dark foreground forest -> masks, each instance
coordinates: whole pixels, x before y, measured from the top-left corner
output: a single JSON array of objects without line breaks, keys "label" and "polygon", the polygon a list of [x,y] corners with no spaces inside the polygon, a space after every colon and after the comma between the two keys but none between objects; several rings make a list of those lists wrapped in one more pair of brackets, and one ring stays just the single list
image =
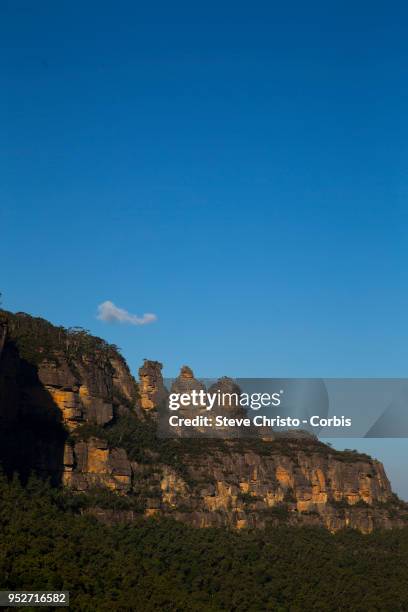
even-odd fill
[{"label": "dark foreground forest", "polygon": [[277,527],[262,531],[229,532],[225,530],[190,528],[169,520],[141,519],[130,525],[105,526],[86,514],[85,498],[55,489],[32,477],[24,488],[16,478],[10,483],[2,476],[0,480],[0,577],[2,589],[70,590],[71,609],[83,611],[214,611],[260,612],[266,610],[300,612],[313,611],[395,611],[408,609],[408,528],[364,535],[354,531],[344,531],[333,535],[324,529]]}]

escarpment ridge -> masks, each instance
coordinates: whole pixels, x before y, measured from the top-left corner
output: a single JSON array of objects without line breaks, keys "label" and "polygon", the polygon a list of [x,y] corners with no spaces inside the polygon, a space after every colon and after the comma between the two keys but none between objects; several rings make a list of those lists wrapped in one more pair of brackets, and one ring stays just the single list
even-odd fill
[{"label": "escarpment ridge", "polygon": [[[337,451],[311,437],[214,440],[160,439],[157,435],[156,407],[169,395],[162,378],[162,363],[146,360],[139,370],[139,381],[135,380],[117,348],[79,328],[66,329],[26,314],[0,311],[0,460],[5,473],[18,472],[23,480],[33,471],[61,485],[90,496],[89,511],[106,521],[131,520],[138,515],[171,517],[197,527],[262,528],[269,524],[319,525],[335,531],[348,526],[367,533],[376,528],[401,527],[408,522],[408,506],[394,495],[382,464],[369,456],[353,451]],[[189,367],[184,365],[172,388],[179,392],[203,387]],[[217,383],[222,389],[234,390],[234,381],[224,377]]]}]

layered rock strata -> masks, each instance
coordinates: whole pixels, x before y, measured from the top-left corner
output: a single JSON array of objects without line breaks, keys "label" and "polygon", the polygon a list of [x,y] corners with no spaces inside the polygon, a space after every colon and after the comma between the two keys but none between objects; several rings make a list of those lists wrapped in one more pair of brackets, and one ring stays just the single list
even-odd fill
[{"label": "layered rock strata", "polygon": [[[0,315],[0,461],[10,475],[16,470],[24,477],[34,471],[85,494],[101,487],[129,500],[129,511],[117,511],[96,507],[93,512],[107,520],[127,519],[141,513],[147,516],[170,516],[198,527],[217,526],[262,528],[269,523],[310,524],[324,526],[333,531],[349,526],[368,532],[377,527],[389,528],[404,525],[408,517],[408,507],[395,497],[381,463],[357,452],[338,452],[314,439],[196,440],[160,441],[154,437],[155,414],[159,406],[167,397],[159,362],[145,361],[140,370],[139,390],[125,362],[116,349],[81,331],[70,332],[24,315],[12,315],[3,311]],[[185,365],[171,388],[172,392],[186,392],[205,387]],[[234,381],[222,377],[210,390],[237,390]],[[222,405],[215,408],[230,414],[241,414],[238,405]]]}]

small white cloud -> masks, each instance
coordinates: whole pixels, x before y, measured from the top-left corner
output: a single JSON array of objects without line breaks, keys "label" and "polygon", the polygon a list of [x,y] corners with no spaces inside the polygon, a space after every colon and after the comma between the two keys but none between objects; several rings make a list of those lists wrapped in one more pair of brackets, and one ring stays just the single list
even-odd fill
[{"label": "small white cloud", "polygon": [[98,312],[97,317],[98,319],[109,323],[113,323],[117,322],[125,324],[138,325],[145,325],[153,322],[157,320],[157,316],[152,313],[146,313],[140,317],[130,313],[124,309],[117,307],[112,301],[106,301],[98,306]]}]

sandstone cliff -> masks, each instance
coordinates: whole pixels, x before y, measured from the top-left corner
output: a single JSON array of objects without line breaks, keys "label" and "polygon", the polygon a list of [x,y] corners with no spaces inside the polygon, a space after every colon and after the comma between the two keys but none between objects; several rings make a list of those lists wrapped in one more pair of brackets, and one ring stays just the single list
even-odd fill
[{"label": "sandstone cliff", "polygon": [[[55,482],[65,478],[65,470],[70,471],[69,458],[72,454],[72,448],[66,444],[69,434],[82,425],[101,426],[108,424],[117,416],[130,410],[142,417],[139,407],[137,386],[124,360],[115,348],[77,328],[70,330],[55,327],[44,320],[31,317],[23,313],[15,315],[0,310],[0,420],[2,439],[0,457],[7,471],[14,467],[24,474],[32,470],[51,476]],[[79,466],[83,465],[84,446],[79,446],[75,458]],[[64,469],[64,460],[69,461]]]},{"label": "sandstone cliff", "polygon": [[[355,452],[338,452],[314,439],[160,440],[156,434],[155,410],[168,394],[163,382],[160,363],[146,361],[139,371],[140,381],[138,386],[117,349],[79,329],[66,330],[23,314],[13,315],[0,310],[0,458],[6,472],[19,471],[24,480],[31,469],[90,496],[94,501],[92,512],[107,520],[131,519],[136,514],[170,516],[196,526],[263,527],[269,523],[312,524],[323,525],[333,531],[349,525],[367,533],[377,527],[388,528],[402,526],[408,517],[408,507],[394,496],[381,462]],[[184,366],[173,386],[177,391],[201,387],[190,368]],[[224,377],[216,384],[224,389],[234,389],[233,381]],[[235,413],[241,409],[237,406],[217,407]]]}]

